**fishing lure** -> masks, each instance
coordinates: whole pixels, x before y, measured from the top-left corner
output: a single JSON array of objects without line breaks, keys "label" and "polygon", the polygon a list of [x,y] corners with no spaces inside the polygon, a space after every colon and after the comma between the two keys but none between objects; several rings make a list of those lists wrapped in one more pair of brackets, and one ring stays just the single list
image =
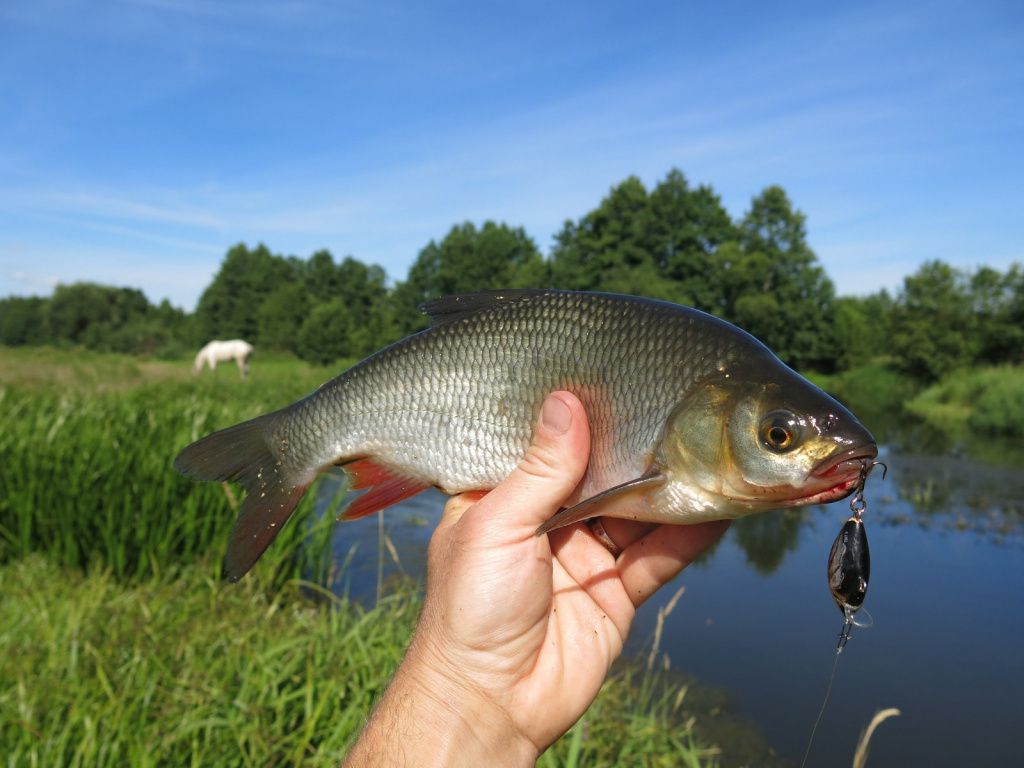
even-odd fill
[{"label": "fishing lure", "polygon": [[864,612],[866,618],[855,618],[855,614],[862,609],[870,577],[870,554],[865,526],[862,517],[868,506],[863,496],[867,477],[876,465],[883,466],[883,479],[887,470],[886,464],[879,462],[869,463],[865,461],[862,466],[856,491],[850,501],[851,517],[845,522],[832,547],[828,561],[827,571],[829,587],[834,601],[845,619],[839,638],[837,649],[841,651],[848,641],[853,626],[867,627],[871,625],[870,613]]}]

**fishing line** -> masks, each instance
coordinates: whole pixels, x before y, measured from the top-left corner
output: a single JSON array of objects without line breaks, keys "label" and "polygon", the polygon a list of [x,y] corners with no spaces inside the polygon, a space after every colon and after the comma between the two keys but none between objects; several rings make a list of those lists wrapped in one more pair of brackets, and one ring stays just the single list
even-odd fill
[{"label": "fishing line", "polygon": [[843,648],[839,647],[836,652],[831,674],[825,696],[820,710],[814,724],[803,760],[801,764],[801,768],[805,768],[813,743],[816,731],[826,708],[836,674],[839,657]]}]

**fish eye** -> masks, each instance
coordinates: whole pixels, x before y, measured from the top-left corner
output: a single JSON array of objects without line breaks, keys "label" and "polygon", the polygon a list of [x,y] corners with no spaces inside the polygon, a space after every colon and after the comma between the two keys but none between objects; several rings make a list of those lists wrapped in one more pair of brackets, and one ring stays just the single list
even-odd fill
[{"label": "fish eye", "polygon": [[763,443],[766,447],[775,452],[782,453],[792,449],[799,443],[801,435],[801,427],[799,421],[795,415],[787,411],[774,411],[766,416],[761,425],[760,436]]}]

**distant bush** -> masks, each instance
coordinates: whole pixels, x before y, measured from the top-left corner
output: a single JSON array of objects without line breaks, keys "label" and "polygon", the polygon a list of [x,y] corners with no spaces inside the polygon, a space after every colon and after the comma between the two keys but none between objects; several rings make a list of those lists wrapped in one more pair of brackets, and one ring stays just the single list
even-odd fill
[{"label": "distant bush", "polygon": [[1024,436],[1024,367],[998,367],[956,372],[929,388],[907,403],[907,410],[930,424],[948,431],[973,431],[993,435]]},{"label": "distant bush", "polygon": [[974,402],[968,421],[972,428],[984,432],[1019,437],[1024,437],[1024,370],[1013,368],[1001,368],[988,370],[987,386],[982,388]]}]

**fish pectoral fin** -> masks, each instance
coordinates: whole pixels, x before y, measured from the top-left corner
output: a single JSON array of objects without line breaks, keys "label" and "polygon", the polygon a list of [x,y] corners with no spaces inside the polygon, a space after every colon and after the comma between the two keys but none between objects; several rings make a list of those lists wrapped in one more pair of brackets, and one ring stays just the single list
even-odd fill
[{"label": "fish pectoral fin", "polygon": [[555,529],[587,519],[600,516],[620,517],[628,519],[634,516],[623,511],[637,502],[642,501],[652,492],[662,487],[667,480],[666,476],[659,472],[652,472],[604,491],[556,514],[537,529],[535,535],[539,537]]},{"label": "fish pectoral fin", "polygon": [[349,521],[365,517],[416,495],[430,487],[430,484],[406,474],[386,464],[367,459],[361,459],[342,466],[348,477],[350,490],[368,489],[355,499],[337,519]]}]

